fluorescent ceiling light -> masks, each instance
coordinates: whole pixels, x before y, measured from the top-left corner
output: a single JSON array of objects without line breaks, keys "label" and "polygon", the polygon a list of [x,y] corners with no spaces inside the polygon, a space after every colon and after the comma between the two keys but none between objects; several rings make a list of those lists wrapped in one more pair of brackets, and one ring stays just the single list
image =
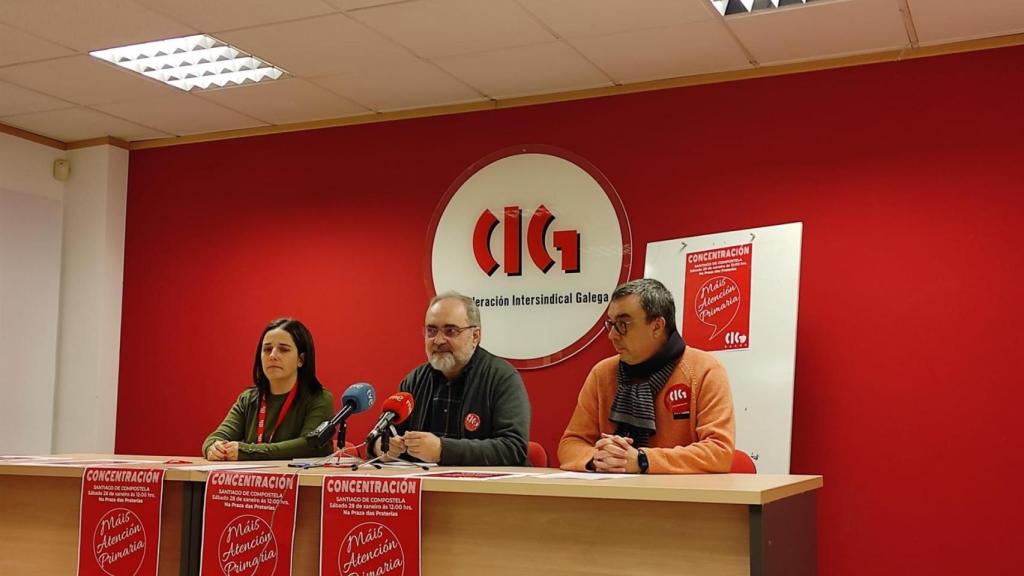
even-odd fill
[{"label": "fluorescent ceiling light", "polygon": [[730,16],[736,14],[744,14],[783,7],[802,5],[816,0],[711,0],[711,2],[720,13],[724,16]]},{"label": "fluorescent ceiling light", "polygon": [[91,55],[186,91],[210,89],[278,79],[285,75],[285,71],[208,35],[195,35],[184,37],[157,41],[90,52]]}]

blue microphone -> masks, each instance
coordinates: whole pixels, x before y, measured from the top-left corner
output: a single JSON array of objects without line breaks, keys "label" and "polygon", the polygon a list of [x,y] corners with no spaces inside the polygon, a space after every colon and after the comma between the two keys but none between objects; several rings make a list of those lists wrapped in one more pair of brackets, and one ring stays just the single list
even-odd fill
[{"label": "blue microphone", "polygon": [[318,448],[328,443],[335,429],[339,424],[343,424],[350,415],[365,411],[372,407],[375,401],[375,393],[373,387],[367,383],[355,383],[348,387],[342,397],[342,406],[338,413],[328,421],[323,422],[315,429],[306,435],[307,442],[311,447]]}]

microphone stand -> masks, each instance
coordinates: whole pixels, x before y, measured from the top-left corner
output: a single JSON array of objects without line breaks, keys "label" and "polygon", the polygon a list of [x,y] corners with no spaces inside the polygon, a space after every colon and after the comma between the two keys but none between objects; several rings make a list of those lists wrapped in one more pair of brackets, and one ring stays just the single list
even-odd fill
[{"label": "microphone stand", "polygon": [[345,446],[347,431],[347,419],[342,421],[338,427],[337,435],[336,450],[343,450]]},{"label": "microphone stand", "polygon": [[[353,472],[363,466],[370,465],[377,469],[383,469],[384,465],[401,466],[410,466],[419,468],[428,472],[430,468],[420,463],[398,459],[393,461],[384,462],[382,459],[388,453],[390,441],[393,435],[397,435],[397,429],[392,425],[388,425],[377,436],[381,441],[381,447],[380,451],[376,457],[364,462],[351,465]],[[367,438],[366,446],[368,455],[375,439],[374,434]]]},{"label": "microphone stand", "polygon": [[382,469],[382,465],[379,462],[382,456],[378,456],[374,458],[366,461],[355,463],[351,465],[351,471],[357,471],[361,467],[369,465],[379,470]]},{"label": "microphone stand", "polygon": [[387,454],[389,450],[389,443],[391,438],[394,431],[394,427],[389,425],[385,427],[382,431],[380,435],[381,443],[381,447],[380,454]]}]

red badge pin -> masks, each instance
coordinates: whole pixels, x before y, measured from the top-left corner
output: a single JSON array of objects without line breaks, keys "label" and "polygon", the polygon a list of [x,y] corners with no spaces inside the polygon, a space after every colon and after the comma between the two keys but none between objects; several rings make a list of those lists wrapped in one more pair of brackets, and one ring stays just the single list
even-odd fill
[{"label": "red badge pin", "polygon": [[691,398],[692,394],[690,386],[685,384],[677,384],[668,388],[664,397],[664,403],[674,419],[685,419],[690,417]]},{"label": "red badge pin", "polygon": [[480,417],[474,413],[468,413],[464,420],[464,425],[467,431],[471,432],[475,432],[479,428],[481,421]]}]

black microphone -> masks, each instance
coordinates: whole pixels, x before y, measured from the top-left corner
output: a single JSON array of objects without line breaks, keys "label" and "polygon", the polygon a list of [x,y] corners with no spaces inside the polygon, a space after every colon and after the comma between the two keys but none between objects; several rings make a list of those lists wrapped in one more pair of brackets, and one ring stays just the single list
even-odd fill
[{"label": "black microphone", "polygon": [[322,422],[318,427],[306,435],[306,441],[312,448],[318,448],[328,443],[336,427],[351,415],[365,411],[373,405],[375,400],[374,388],[368,383],[356,383],[348,387],[342,397],[342,407],[337,414],[327,421]]}]

